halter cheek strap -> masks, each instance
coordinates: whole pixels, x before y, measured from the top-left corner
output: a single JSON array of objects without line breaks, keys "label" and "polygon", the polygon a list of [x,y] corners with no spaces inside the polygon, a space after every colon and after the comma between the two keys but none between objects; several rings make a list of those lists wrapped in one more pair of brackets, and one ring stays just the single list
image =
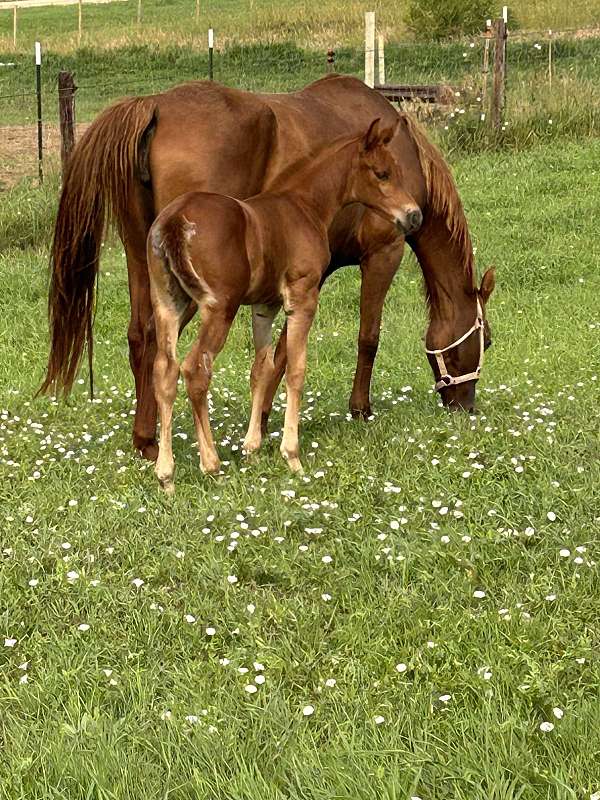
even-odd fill
[{"label": "halter cheek strap", "polygon": [[[484,324],[482,308],[479,298],[477,298],[477,316],[475,322],[468,331],[459,338],[444,348],[431,350],[426,348],[426,353],[435,356],[440,375],[440,379],[435,384],[435,390],[438,391],[447,387],[479,379],[481,369],[483,360],[485,345],[484,340]],[[476,331],[479,331],[479,361],[475,371],[458,376],[453,376],[448,373],[445,363],[444,353],[456,347],[462,343]]]}]

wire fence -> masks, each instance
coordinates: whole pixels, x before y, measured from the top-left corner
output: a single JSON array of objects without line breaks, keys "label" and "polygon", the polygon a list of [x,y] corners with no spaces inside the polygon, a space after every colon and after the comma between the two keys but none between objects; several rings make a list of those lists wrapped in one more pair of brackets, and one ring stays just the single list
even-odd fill
[{"label": "wire fence", "polygon": [[[60,147],[57,74],[62,67],[75,73],[77,136],[103,107],[123,96],[157,93],[185,80],[205,79],[209,72],[208,53],[199,48],[154,48],[149,46],[95,55],[84,52],[67,57],[49,53],[42,70],[43,156],[49,172],[59,165]],[[442,131],[467,120],[485,125],[486,106],[491,88],[491,66],[485,71],[486,38],[481,34],[463,40],[440,43],[387,42],[384,51],[385,84],[428,84],[447,87],[445,104],[414,102],[409,107]],[[581,35],[575,40],[563,32],[540,31],[510,36],[507,50],[508,54],[506,124],[526,107],[533,111],[553,98],[558,104],[567,93],[585,103],[592,102],[586,93],[600,82],[600,62],[597,55],[598,40]],[[267,45],[231,45],[214,55],[214,79],[226,84],[253,91],[292,91],[324,75],[327,69],[327,52],[306,51],[291,45]],[[0,189],[10,187],[23,178],[37,176],[37,97],[32,59],[19,58],[11,65],[0,65]],[[364,77],[364,52],[359,48],[340,48],[336,51],[334,69],[339,72]]]}]

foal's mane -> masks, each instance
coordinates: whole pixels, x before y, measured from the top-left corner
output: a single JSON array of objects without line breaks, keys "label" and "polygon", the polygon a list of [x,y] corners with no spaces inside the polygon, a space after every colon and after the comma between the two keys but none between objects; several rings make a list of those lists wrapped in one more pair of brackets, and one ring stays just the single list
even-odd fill
[{"label": "foal's mane", "polygon": [[475,268],[471,241],[463,206],[452,174],[440,151],[429,139],[420,124],[410,114],[400,113],[405,122],[409,133],[416,147],[420,165],[426,184],[429,210],[445,224],[451,240],[460,251],[465,273],[471,285],[475,288]]}]

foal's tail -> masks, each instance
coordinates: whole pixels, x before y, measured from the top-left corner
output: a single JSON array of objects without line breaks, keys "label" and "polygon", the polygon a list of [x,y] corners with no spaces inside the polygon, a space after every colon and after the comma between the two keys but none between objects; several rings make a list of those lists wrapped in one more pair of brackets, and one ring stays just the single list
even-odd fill
[{"label": "foal's tail", "polygon": [[38,394],[49,390],[69,392],[76,376],[86,343],[91,366],[93,342],[92,329],[100,247],[107,222],[116,221],[119,231],[123,229],[132,187],[139,168],[139,158],[145,133],[154,119],[155,101],[150,97],[125,99],[106,109],[88,128],[72,153],[66,173],[60,199],[51,252],[48,309],[51,342],[46,375]]},{"label": "foal's tail", "polygon": [[151,242],[153,254],[162,260],[176,279],[185,294],[199,304],[210,292],[207,285],[200,275],[194,269],[190,255],[189,242],[197,234],[196,224],[191,222],[180,211],[167,216],[163,219],[159,218],[154,224],[151,233]]}]

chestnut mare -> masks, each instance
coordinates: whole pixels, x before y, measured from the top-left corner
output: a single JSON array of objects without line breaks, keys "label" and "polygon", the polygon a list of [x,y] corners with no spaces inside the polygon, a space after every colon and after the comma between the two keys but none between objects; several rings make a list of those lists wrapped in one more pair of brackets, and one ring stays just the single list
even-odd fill
[{"label": "chestnut mare", "polygon": [[397,127],[382,129],[377,118],[363,136],[337,140],[291,167],[269,190],[244,201],[220,194],[193,191],[177,198],[160,213],[150,230],[147,247],[151,294],[157,337],[157,354],[154,365],[154,388],[160,416],[160,447],[155,470],[164,491],[173,493],[172,413],[180,370],[176,352],[180,328],[190,309],[200,308],[201,320],[200,333],[181,366],[194,415],[202,471],[215,474],[221,468],[211,431],[207,397],[216,356],[221,351],[240,304],[251,305],[255,356],[251,373],[252,413],[243,449],[248,454],[257,451],[262,441],[261,420],[265,392],[273,379],[274,365],[271,342],[273,321],[282,305],[287,318],[286,413],[280,452],[293,472],[302,472],[298,436],[299,412],[305,372],[308,337],[317,307],[320,284],[331,258],[327,231],[336,214],[351,203],[362,203],[406,235],[418,230],[423,214],[403,188],[403,175],[388,148]]},{"label": "chestnut mare", "polygon": [[[157,214],[176,197],[192,190],[215,190],[242,199],[268,189],[295,159],[313,154],[339,136],[359,135],[378,116],[386,126],[401,121],[390,148],[403,171],[405,188],[423,212],[422,228],[408,239],[423,270],[430,320],[425,343],[432,352],[458,341],[478,317],[478,300],[484,309],[494,284],[493,272],[486,273],[480,289],[476,288],[472,248],[462,205],[448,167],[439,152],[410,117],[399,113],[377,92],[353,77],[334,75],[316,81],[300,91],[283,95],[253,94],[206,82],[183,84],[158,95],[126,99],[105,110],[86,131],[72,153],[61,194],[52,247],[49,310],[51,344],[46,376],[41,390],[71,390],[86,344],[91,365],[93,312],[101,242],[107,221],[115,220],[126,251],[131,307],[128,334],[131,366],[135,379],[137,403],[133,434],[134,445],[146,458],[155,459],[157,410],[152,384],[152,370],[157,347],[151,303],[146,248],[146,236]],[[361,204],[353,204],[339,212],[328,229],[331,260],[323,279],[343,265],[360,264],[362,275],[358,361],[349,405],[354,416],[371,415],[369,391],[374,359],[377,351],[384,299],[402,257],[405,238],[395,227]],[[443,353],[447,375],[456,377],[476,372],[480,359],[479,341],[475,333]],[[439,388],[444,405],[471,410],[474,404],[475,379]],[[285,369],[285,330],[275,352],[275,374],[264,400],[263,417],[265,424],[274,394]],[[442,377],[437,356],[429,352],[428,357],[437,382]]]}]

